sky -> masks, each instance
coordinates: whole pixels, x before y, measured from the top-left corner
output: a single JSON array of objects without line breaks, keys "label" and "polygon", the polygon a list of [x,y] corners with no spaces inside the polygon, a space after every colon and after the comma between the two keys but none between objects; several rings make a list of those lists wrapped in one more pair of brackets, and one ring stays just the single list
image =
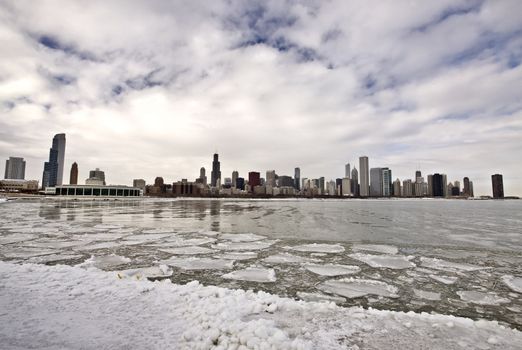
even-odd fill
[{"label": "sky", "polygon": [[301,177],[334,179],[343,176],[345,162],[359,167],[358,156],[368,155],[371,167],[391,167],[393,178],[408,179],[420,168],[424,175],[437,172],[447,174],[449,182],[468,176],[474,183],[475,195],[491,195],[491,174],[503,173],[506,195],[522,195],[522,2],[518,0],[478,1],[372,1],[126,1],[50,1],[0,0],[0,161],[16,155],[27,159],[26,178],[40,180],[54,134],[67,133],[64,179],[68,180],[71,163],[78,162],[80,183],[96,167],[105,171],[108,184],[131,184],[134,178],[144,178],[149,184],[159,175],[167,182],[196,178],[203,165],[209,178],[213,152],[219,152],[223,178],[236,170],[246,178],[248,172],[275,169],[279,175],[293,175],[294,167],[301,167]]}]

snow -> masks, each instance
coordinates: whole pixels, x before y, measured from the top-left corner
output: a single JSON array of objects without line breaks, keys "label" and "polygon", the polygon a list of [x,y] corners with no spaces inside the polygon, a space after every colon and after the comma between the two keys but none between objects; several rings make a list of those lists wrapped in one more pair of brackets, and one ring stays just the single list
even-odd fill
[{"label": "snow", "polygon": [[35,257],[45,255],[56,254],[60,252],[54,249],[40,248],[16,247],[17,248],[12,248],[8,250],[0,250],[0,254],[7,258],[14,258],[23,259]]},{"label": "snow", "polygon": [[276,282],[276,277],[274,269],[269,269],[257,267],[247,267],[247,268],[240,270],[233,271],[222,276],[223,278],[227,279],[231,279],[244,281],[259,282]]},{"label": "snow", "polygon": [[281,254],[277,254],[266,257],[268,258],[263,259],[263,262],[271,264],[287,264],[302,263],[318,261],[320,260],[289,254],[287,253],[279,253]]},{"label": "snow", "polygon": [[431,274],[430,273],[429,277],[441,283],[448,285],[454,284],[458,279],[458,277],[452,276],[443,276]]},{"label": "snow", "polygon": [[343,303],[348,299],[341,297],[328,295],[320,293],[300,292],[296,292],[297,295],[301,300],[309,302],[326,302]]},{"label": "snow", "polygon": [[376,255],[357,253],[347,255],[351,258],[363,262],[372,267],[377,268],[403,269],[411,268],[417,266],[412,262],[408,260],[413,259],[413,256],[387,255]]},{"label": "snow", "polygon": [[464,263],[460,263],[452,262],[440,259],[434,258],[421,257],[421,266],[433,269],[438,270],[453,272],[468,272],[481,270],[488,268]]},{"label": "snow", "polygon": [[102,256],[92,256],[86,260],[82,263],[75,266],[88,268],[89,267],[95,267],[99,269],[111,269],[117,266],[129,263],[133,260],[129,258],[113,254],[110,255]]},{"label": "snow", "polygon": [[345,279],[333,280],[329,280],[322,283],[317,286],[318,289],[325,292],[340,295],[349,298],[355,298],[367,295],[374,295],[393,298],[397,298],[398,288],[381,281],[364,279],[346,278]]},{"label": "snow", "polygon": [[235,242],[250,242],[262,240],[268,237],[264,236],[263,236],[251,233],[225,233],[219,235],[219,239],[232,241]]},{"label": "snow", "polygon": [[186,246],[188,247],[184,247],[165,249],[159,249],[160,251],[176,255],[192,255],[207,254],[215,252],[215,250],[203,247],[197,246]]},{"label": "snow", "polygon": [[474,291],[457,291],[457,293],[462,300],[476,304],[483,305],[498,305],[504,303],[508,303],[511,301],[507,298],[499,297],[496,293],[490,292],[489,293]]},{"label": "snow", "polygon": [[360,268],[357,266],[346,265],[330,264],[318,265],[320,264],[307,264],[303,267],[316,274],[324,276],[335,276],[351,274],[355,274],[360,272]]},{"label": "snow", "polygon": [[66,254],[60,253],[58,254],[54,254],[32,257],[28,259],[27,258],[27,262],[34,263],[42,263],[40,264],[51,263],[60,261],[73,260],[77,260],[83,258],[83,255],[77,254]]},{"label": "snow", "polygon": [[501,278],[504,283],[505,284],[512,290],[519,293],[522,293],[522,277],[517,277],[510,275],[505,275],[501,277]]},{"label": "snow", "polygon": [[522,342],[522,333],[502,326],[496,322],[433,314],[338,307],[332,303],[295,301],[265,293],[203,286],[195,281],[184,285],[127,278],[119,279],[115,273],[67,266],[21,265],[0,262],[0,311],[0,344],[6,349],[44,348],[49,349],[65,348],[74,349],[86,348],[137,349],[153,348],[204,349],[264,348],[287,349],[358,349],[362,347],[372,349],[459,349],[461,345],[471,348],[519,349]]},{"label": "snow", "polygon": [[329,244],[314,243],[310,244],[306,244],[295,246],[289,247],[285,247],[285,249],[289,249],[291,250],[303,252],[308,252],[331,253],[341,253],[345,251],[344,247],[339,244]]},{"label": "snow", "polygon": [[437,301],[441,299],[441,294],[437,292],[433,292],[429,291],[415,289],[413,290],[415,295],[415,296],[419,298],[428,300]]},{"label": "snow", "polygon": [[224,250],[260,250],[265,249],[269,247],[275,243],[275,241],[255,241],[253,242],[224,242],[213,245],[212,247],[217,249]]},{"label": "snow", "polygon": [[357,251],[369,251],[392,255],[398,253],[398,248],[394,246],[387,245],[367,244],[355,244],[352,246],[352,250]]},{"label": "snow", "polygon": [[119,278],[131,278],[138,279],[152,278],[169,277],[173,275],[173,270],[166,265],[161,265],[157,266],[154,266],[142,268],[124,270],[116,272]]},{"label": "snow", "polygon": [[167,260],[161,261],[161,264],[164,264],[182,269],[183,270],[211,270],[232,269],[235,260],[220,259],[204,258],[194,257],[182,258],[174,257]]}]

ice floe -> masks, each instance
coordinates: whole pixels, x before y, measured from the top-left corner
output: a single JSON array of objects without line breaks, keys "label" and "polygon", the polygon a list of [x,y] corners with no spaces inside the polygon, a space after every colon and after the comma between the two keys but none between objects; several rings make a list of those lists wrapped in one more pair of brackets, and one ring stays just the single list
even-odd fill
[{"label": "ice floe", "polygon": [[440,259],[434,258],[421,257],[421,266],[437,270],[453,272],[468,272],[481,270],[489,268],[465,263],[460,263],[452,262]]},{"label": "ice floe", "polygon": [[20,234],[12,233],[14,234],[3,235],[5,236],[0,236],[0,245],[16,243],[30,240],[34,239],[39,236],[33,234]]},{"label": "ice floe", "polygon": [[381,253],[385,254],[389,254],[393,255],[398,253],[398,248],[394,246],[387,245],[369,244],[356,244],[352,245],[352,250],[357,251],[369,251]]},{"label": "ice floe", "polygon": [[311,302],[333,302],[337,304],[343,303],[346,302],[346,298],[337,296],[328,295],[320,293],[304,292],[297,292],[296,294],[298,298],[299,298],[304,301]]},{"label": "ice floe", "polygon": [[254,252],[226,252],[222,254],[213,257],[220,259],[235,260],[239,260],[239,261],[243,260],[247,260],[254,259],[258,257],[258,253]]},{"label": "ice floe", "polygon": [[339,244],[331,244],[315,243],[310,244],[306,244],[288,247],[283,248],[303,252],[309,252],[330,253],[340,253],[345,251],[345,248]]},{"label": "ice floe", "polygon": [[351,258],[363,262],[372,267],[377,268],[403,269],[411,268],[416,266],[413,262],[409,261],[414,258],[413,256],[391,255],[375,255],[359,253],[355,253],[347,255]]},{"label": "ice floe", "polygon": [[326,264],[322,265],[318,264],[304,264],[304,268],[316,274],[323,276],[335,276],[351,274],[355,274],[361,271],[358,266],[345,265],[331,264]]},{"label": "ice floe", "polygon": [[505,275],[501,277],[501,278],[504,283],[505,284],[512,290],[519,293],[522,293],[522,277],[518,277],[510,275]]},{"label": "ice floe", "polygon": [[57,253],[59,254],[53,254],[33,257],[28,259],[27,258],[27,262],[32,263],[41,263],[39,264],[51,263],[60,261],[75,260],[83,258],[83,255],[77,254],[71,254]]},{"label": "ice floe", "polygon": [[441,294],[437,292],[425,291],[426,290],[413,289],[415,296],[419,298],[428,300],[437,301],[441,299]]},{"label": "ice floe", "polygon": [[24,259],[33,257],[60,253],[59,251],[54,249],[40,248],[17,247],[15,248],[11,248],[7,250],[0,250],[0,254],[7,258],[13,258]]},{"label": "ice floe", "polygon": [[103,270],[107,269],[111,269],[117,266],[130,263],[132,259],[114,254],[109,255],[99,256],[92,256],[86,260],[82,263],[75,266],[82,267],[95,267]]},{"label": "ice floe", "polygon": [[175,237],[158,243],[149,244],[146,246],[153,247],[172,247],[193,246],[202,245],[216,242],[216,239],[208,237],[192,238]]},{"label": "ice floe", "polygon": [[229,273],[222,276],[223,278],[236,280],[256,282],[276,282],[276,277],[274,269],[269,269],[257,267],[247,267],[247,268],[240,270],[233,271]]},{"label": "ice floe", "polygon": [[265,249],[269,247],[275,243],[275,241],[256,241],[252,242],[223,242],[212,245],[212,248],[223,250],[260,250]]},{"label": "ice floe", "polygon": [[457,291],[457,293],[462,300],[476,304],[483,305],[498,305],[504,303],[509,303],[510,301],[509,299],[498,296],[496,293],[490,292],[489,293],[476,291]]},{"label": "ice floe", "polygon": [[179,268],[183,270],[211,270],[232,269],[235,260],[221,259],[217,259],[198,257],[194,257],[180,258],[174,257],[169,259],[161,261],[160,263]]},{"label": "ice floe", "polygon": [[174,271],[166,265],[162,264],[161,265],[141,268],[131,269],[119,271],[117,273],[118,277],[123,278],[133,278],[137,279],[152,278],[171,277]]},{"label": "ice floe", "polygon": [[304,257],[287,253],[280,253],[278,254],[272,255],[267,257],[263,259],[263,262],[273,264],[292,264],[296,263],[317,262],[321,260],[310,258]]},{"label": "ice floe", "polygon": [[454,284],[458,279],[458,277],[454,276],[443,276],[431,274],[430,273],[429,277],[441,283],[448,285]]},{"label": "ice floe", "polygon": [[215,250],[203,247],[197,246],[188,246],[186,247],[182,247],[166,249],[159,249],[160,251],[176,255],[192,255],[209,254],[215,252]]},{"label": "ice floe", "polygon": [[228,240],[234,242],[250,242],[262,240],[268,237],[264,236],[263,236],[251,233],[225,233],[219,235],[219,239]]},{"label": "ice floe", "polygon": [[318,289],[324,292],[340,295],[349,298],[355,298],[367,295],[375,295],[384,297],[397,298],[398,288],[381,281],[364,279],[346,278],[344,279],[334,280],[330,280],[323,282],[316,287]]},{"label": "ice floe", "polygon": [[124,240],[129,241],[136,241],[141,243],[145,243],[151,241],[155,241],[167,238],[172,236],[172,234],[135,234],[133,235],[129,235],[124,238]]},{"label": "ice floe", "polygon": [[78,247],[74,247],[73,250],[78,251],[86,251],[102,249],[108,249],[118,247],[122,245],[120,242],[108,241],[110,242],[105,242],[95,243],[83,246]]}]

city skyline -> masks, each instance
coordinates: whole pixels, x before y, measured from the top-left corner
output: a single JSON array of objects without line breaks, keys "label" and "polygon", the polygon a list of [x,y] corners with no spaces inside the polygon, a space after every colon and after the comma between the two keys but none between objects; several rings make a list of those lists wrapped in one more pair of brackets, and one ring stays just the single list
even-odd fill
[{"label": "city skyline", "polygon": [[107,172],[107,183],[132,183],[132,178],[142,178],[151,184],[157,175],[173,181],[183,178],[195,179],[203,165],[210,180],[212,168],[207,156],[217,149],[221,157],[222,181],[236,170],[246,179],[249,172],[271,170],[291,176],[299,166],[302,178],[341,178],[348,162],[359,171],[359,155],[369,156],[369,168],[389,167],[394,178],[415,180],[412,173],[419,168],[425,174],[444,173],[452,181],[468,177],[473,180],[475,195],[491,194],[491,174],[503,173],[505,194],[522,196],[522,165],[516,161],[522,148],[521,56],[518,49],[522,24],[518,18],[521,2],[455,1],[418,6],[403,2],[362,5],[349,2],[329,3],[194,3],[183,5],[137,2],[130,4],[93,2],[86,8],[72,2],[27,4],[8,0],[0,5],[1,25],[7,42],[0,72],[5,79],[0,83],[0,158],[23,157],[27,163],[25,178],[42,180],[42,163],[48,159],[49,140],[57,133],[67,133],[68,140],[64,168],[67,176],[74,161],[78,163],[80,181],[88,177],[88,171],[98,167]]}]

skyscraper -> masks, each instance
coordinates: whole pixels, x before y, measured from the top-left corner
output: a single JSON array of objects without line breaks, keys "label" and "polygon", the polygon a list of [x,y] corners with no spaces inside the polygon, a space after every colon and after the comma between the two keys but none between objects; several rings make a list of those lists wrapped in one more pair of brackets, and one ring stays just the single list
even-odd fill
[{"label": "skyscraper", "polygon": [[300,172],[300,168],[298,167],[297,166],[294,170],[294,187],[298,192],[300,189],[300,179],[301,181]]},{"label": "skyscraper", "polygon": [[65,153],[66,139],[65,134],[56,134],[53,138],[52,147],[49,153],[49,161],[44,163],[44,167],[42,183],[42,188],[51,187],[63,184],[63,177],[64,157]]},{"label": "skyscraper", "polygon": [[402,193],[401,188],[401,183],[399,179],[397,178],[393,183],[393,188],[394,188],[393,192],[393,196],[396,197],[401,197]]},{"label": "skyscraper", "polygon": [[238,171],[233,171],[232,174],[232,186],[233,188],[237,188],[237,180],[239,176]]},{"label": "skyscraper", "polygon": [[470,181],[468,177],[464,177],[463,182],[464,183],[463,194],[465,196],[471,196],[470,185]]},{"label": "skyscraper", "polygon": [[493,198],[504,198],[503,177],[501,174],[495,174],[491,176],[492,182]]},{"label": "skyscraper", "polygon": [[260,173],[258,172],[249,172],[248,175],[248,180],[252,193],[253,191],[255,186],[259,186],[261,184],[260,177]]},{"label": "skyscraper", "polygon": [[320,177],[318,180],[318,186],[320,193],[318,194],[323,195],[325,194],[325,179],[324,177]]},{"label": "skyscraper", "polygon": [[220,163],[218,159],[219,156],[216,152],[213,156],[212,168],[211,175],[211,185],[212,187],[216,187],[218,179],[220,179],[221,178]]},{"label": "skyscraper", "polygon": [[266,171],[266,185],[268,186],[275,187],[276,185],[276,175],[275,170],[270,170]]},{"label": "skyscraper", "polygon": [[20,157],[8,157],[10,158],[6,161],[5,174],[4,179],[17,179],[21,180],[25,179],[25,169],[26,163],[24,159]]},{"label": "skyscraper", "polygon": [[89,177],[86,181],[86,184],[106,185],[104,171],[102,171],[98,168],[94,169],[96,170],[91,170],[89,173]]},{"label": "skyscraper", "polygon": [[69,183],[72,185],[74,185],[78,184],[78,166],[76,162],[75,161],[72,165],[70,173],[70,179]]},{"label": "skyscraper", "polygon": [[392,195],[393,193],[392,170],[388,168],[381,168],[382,170],[382,194],[384,197],[388,197]]},{"label": "skyscraper", "polygon": [[353,196],[359,196],[359,189],[358,176],[358,172],[356,168],[354,167],[351,172],[351,180],[352,192]]},{"label": "skyscraper", "polygon": [[448,186],[444,183],[443,175],[442,174],[434,173],[432,179],[432,187],[433,185],[432,192],[434,197],[444,197],[447,192],[447,188],[443,188]]},{"label": "skyscraper", "polygon": [[350,163],[347,163],[345,166],[345,177],[350,179],[351,174],[350,169]]},{"label": "skyscraper", "polygon": [[200,170],[200,174],[199,178],[200,182],[201,183],[206,186],[207,184],[206,169],[203,167],[201,167]]},{"label": "skyscraper", "polygon": [[371,168],[370,171],[370,196],[375,197],[380,197],[384,194],[382,193],[383,187],[383,173],[381,168]]},{"label": "skyscraper", "polygon": [[363,156],[359,158],[360,184],[359,192],[361,197],[368,197],[369,193],[369,161],[367,156]]}]

